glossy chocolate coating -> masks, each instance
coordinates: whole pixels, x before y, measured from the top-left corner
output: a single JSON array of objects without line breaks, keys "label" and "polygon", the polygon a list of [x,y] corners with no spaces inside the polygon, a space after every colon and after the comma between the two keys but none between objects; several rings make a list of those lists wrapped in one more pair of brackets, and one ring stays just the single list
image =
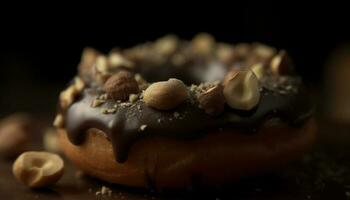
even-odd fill
[{"label": "glossy chocolate coating", "polygon": [[[65,128],[72,143],[78,145],[84,142],[85,135],[88,129],[95,128],[104,132],[112,144],[117,162],[123,163],[127,160],[130,147],[137,141],[145,137],[156,136],[162,136],[182,140],[193,140],[209,132],[218,134],[222,131],[238,130],[243,134],[254,134],[263,123],[270,121],[281,123],[286,123],[293,127],[304,123],[312,114],[313,107],[308,94],[304,89],[299,78],[295,76],[282,76],[269,73],[268,64],[271,59],[271,54],[264,58],[254,53],[253,45],[243,58],[234,56],[229,63],[221,62],[211,54],[198,56],[195,52],[191,52],[191,45],[183,41],[172,55],[163,56],[162,62],[158,63],[149,60],[153,55],[158,55],[158,51],[153,52],[152,47],[147,46],[143,60],[133,59],[135,66],[134,72],[138,72],[149,81],[159,81],[174,77],[180,79],[189,85],[193,83],[197,84],[215,80],[223,80],[225,74],[234,67],[240,68],[245,67],[250,67],[255,63],[264,63],[266,73],[260,81],[262,86],[259,104],[253,109],[249,111],[236,110],[226,106],[224,112],[217,116],[207,115],[204,110],[199,107],[195,97],[195,92],[189,89],[191,94],[189,99],[172,111],[160,111],[147,106],[141,99],[128,105],[109,99],[102,105],[95,108],[90,105],[101,93],[101,87],[95,84],[93,80],[83,78],[88,85],[79,97],[68,109],[60,112],[65,116]],[[192,56],[180,65],[176,65],[170,60],[180,53]],[[111,109],[111,113],[105,114],[101,111]],[[270,49],[271,53],[275,51]]]},{"label": "glossy chocolate coating", "polygon": [[[297,125],[303,122],[311,115],[312,107],[310,102],[307,97],[307,93],[301,88],[296,92],[291,92],[287,94],[281,94],[278,92],[263,88],[261,92],[261,98],[257,107],[251,111],[239,111],[226,107],[225,112],[218,116],[210,116],[197,106],[189,101],[184,103],[172,111],[162,111],[156,110],[147,106],[140,100],[130,105],[119,105],[114,114],[105,114],[101,113],[101,109],[109,109],[114,107],[116,101],[108,100],[103,106],[96,108],[91,108],[91,103],[97,95],[96,90],[92,89],[86,89],[79,100],[77,101],[67,110],[65,123],[68,136],[73,144],[78,145],[84,141],[85,134],[88,129],[93,128],[99,129],[106,133],[112,144],[117,161],[121,163],[127,160],[128,151],[134,142],[144,137],[156,135],[171,137],[177,139],[195,139],[208,132],[217,132],[225,130],[239,129],[243,132],[252,133],[259,128],[262,123],[270,119],[279,119],[291,125]],[[146,128],[142,131],[140,127],[146,124]],[[174,115],[175,110],[179,115]]]}]

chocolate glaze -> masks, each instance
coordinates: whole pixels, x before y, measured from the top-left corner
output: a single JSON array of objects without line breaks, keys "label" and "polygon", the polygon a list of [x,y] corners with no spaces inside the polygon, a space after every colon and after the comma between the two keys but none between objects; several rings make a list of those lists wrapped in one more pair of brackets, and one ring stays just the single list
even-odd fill
[{"label": "chocolate glaze", "polygon": [[[260,102],[255,108],[249,111],[243,111],[235,110],[227,106],[219,116],[210,116],[200,109],[195,97],[196,91],[190,90],[191,96],[188,100],[174,110],[170,111],[160,111],[146,106],[141,99],[129,105],[122,104],[110,99],[106,101],[103,105],[96,108],[91,107],[92,102],[101,92],[99,83],[94,81],[93,74],[87,77],[82,77],[87,86],[77,100],[66,110],[59,109],[60,113],[65,115],[65,127],[71,142],[78,145],[84,142],[85,135],[88,129],[95,128],[103,131],[111,142],[113,147],[116,160],[121,163],[126,161],[130,147],[138,140],[144,137],[161,136],[182,140],[196,139],[209,132],[218,134],[222,131],[238,130],[243,134],[253,134],[265,122],[283,123],[295,126],[303,124],[311,115],[313,108],[307,93],[302,87],[300,79],[294,76],[284,76],[276,75],[269,67],[272,56],[276,54],[275,49],[259,44],[245,45],[237,45],[233,51],[229,50],[230,61],[220,60],[216,53],[218,46],[213,46],[209,54],[200,54],[192,44],[185,41],[177,41],[176,50],[170,54],[159,52],[159,41],[154,44],[147,43],[136,48],[128,49],[121,53],[134,63],[133,72],[141,74],[143,78],[151,82],[166,80],[170,78],[179,78],[188,85],[210,82],[217,80],[223,80],[226,72],[234,68],[249,68],[255,63],[263,64],[265,73],[260,81],[262,86]],[[102,109],[113,109],[113,114],[102,114]],[[112,68],[109,73],[115,73],[122,68]],[[96,72],[95,67],[91,65],[90,73]],[[183,62],[175,62],[179,55]],[[165,42],[165,47],[169,47],[169,43]],[[281,69],[286,66],[280,65]]]},{"label": "chocolate glaze", "polygon": [[[271,119],[278,119],[293,126],[301,124],[310,117],[312,110],[312,105],[305,90],[301,87],[293,85],[299,90],[292,92],[284,93],[269,89],[268,84],[264,84],[267,86],[262,88],[260,101],[257,107],[250,111],[239,111],[226,107],[225,112],[218,116],[211,116],[207,114],[195,104],[188,101],[179,106],[176,110],[170,111],[162,111],[156,110],[145,105],[143,101],[139,100],[131,105],[118,105],[114,114],[102,114],[101,109],[113,108],[116,102],[112,100],[107,100],[107,102],[98,108],[94,108],[90,106],[92,101],[97,97],[98,91],[92,88],[86,89],[78,100],[69,107],[66,113],[65,124],[69,139],[73,144],[78,145],[84,142],[86,131],[91,128],[95,128],[101,130],[106,133],[112,144],[114,152],[117,162],[122,163],[126,161],[130,147],[138,140],[144,137],[152,136],[156,135],[170,137],[177,139],[195,139],[200,137],[207,132],[216,132],[235,129],[244,130],[240,132],[252,133],[257,130],[262,123]],[[139,128],[143,125],[147,126],[143,131]]]}]

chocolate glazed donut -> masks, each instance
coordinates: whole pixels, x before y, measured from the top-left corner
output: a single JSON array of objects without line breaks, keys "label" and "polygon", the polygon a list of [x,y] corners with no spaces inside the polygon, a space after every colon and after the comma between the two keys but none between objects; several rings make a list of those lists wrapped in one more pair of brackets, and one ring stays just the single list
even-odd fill
[{"label": "chocolate glazed donut", "polygon": [[[200,179],[202,185],[217,185],[272,170],[297,158],[311,145],[315,137],[315,124],[312,119],[313,105],[299,77],[294,75],[291,61],[285,51],[276,52],[273,48],[260,44],[239,44],[234,46],[215,42],[213,38],[206,34],[200,34],[190,42],[178,40],[175,36],[167,36],[152,43],[148,43],[121,51],[113,51],[107,56],[89,48],[84,51],[79,68],[79,75],[60,96],[59,111],[54,123],[59,131],[61,146],[68,158],[88,174],[110,182],[136,187],[181,188],[190,185],[194,176]],[[149,83],[145,79],[159,82]],[[187,87],[183,82],[193,84]]]}]

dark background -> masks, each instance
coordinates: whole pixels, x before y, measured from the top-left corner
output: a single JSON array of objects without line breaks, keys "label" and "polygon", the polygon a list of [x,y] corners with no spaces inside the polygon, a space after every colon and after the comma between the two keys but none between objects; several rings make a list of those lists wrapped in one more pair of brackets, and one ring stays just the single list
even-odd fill
[{"label": "dark background", "polygon": [[230,43],[259,41],[280,48],[287,49],[296,63],[296,67],[306,83],[317,88],[323,88],[324,67],[331,52],[335,49],[348,43],[350,38],[347,29],[349,23],[347,13],[341,10],[339,5],[336,9],[331,9],[332,5],[326,5],[327,9],[321,10],[314,5],[309,8],[302,6],[294,6],[289,3],[276,8],[276,4],[271,3],[267,7],[232,6],[225,10],[215,9],[203,10],[200,4],[194,10],[179,10],[171,11],[159,9],[155,12],[151,11],[143,13],[133,10],[126,13],[120,13],[121,7],[112,13],[107,11],[102,14],[95,12],[87,11],[72,17],[62,10],[57,17],[48,16],[49,10],[44,14],[35,14],[31,12],[20,17],[14,14],[5,16],[2,20],[0,46],[0,116],[19,111],[26,111],[40,114],[53,113],[59,92],[71,78],[75,75],[81,52],[85,46],[91,46],[105,52],[116,46],[123,47],[129,47],[138,43],[155,39],[169,33],[173,33],[184,39],[191,39],[197,32],[207,32],[213,34],[217,40]]}]

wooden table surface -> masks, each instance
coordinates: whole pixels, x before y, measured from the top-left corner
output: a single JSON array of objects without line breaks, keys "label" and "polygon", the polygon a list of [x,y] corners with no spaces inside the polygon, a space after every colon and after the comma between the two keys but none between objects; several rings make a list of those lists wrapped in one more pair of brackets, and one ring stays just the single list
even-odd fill
[{"label": "wooden table surface", "polygon": [[[228,185],[209,189],[194,188],[181,191],[160,191],[156,192],[152,191],[128,188],[117,185],[113,185],[85,176],[79,176],[78,170],[67,161],[64,176],[56,185],[48,189],[36,190],[31,190],[20,184],[15,180],[11,172],[11,168],[13,160],[0,160],[0,200],[35,199],[64,200],[114,199],[165,199],[211,199],[215,200],[234,199],[263,199],[274,200],[329,199],[335,200],[342,199],[350,199],[350,159],[348,159],[350,154],[350,128],[337,125],[323,125],[320,129],[320,135],[319,140],[312,150],[301,159],[292,163],[284,169],[264,176],[252,178]],[[96,192],[100,190],[102,186],[106,186],[112,189],[112,195],[96,195]],[[37,150],[43,149],[39,142],[32,147]]]}]

